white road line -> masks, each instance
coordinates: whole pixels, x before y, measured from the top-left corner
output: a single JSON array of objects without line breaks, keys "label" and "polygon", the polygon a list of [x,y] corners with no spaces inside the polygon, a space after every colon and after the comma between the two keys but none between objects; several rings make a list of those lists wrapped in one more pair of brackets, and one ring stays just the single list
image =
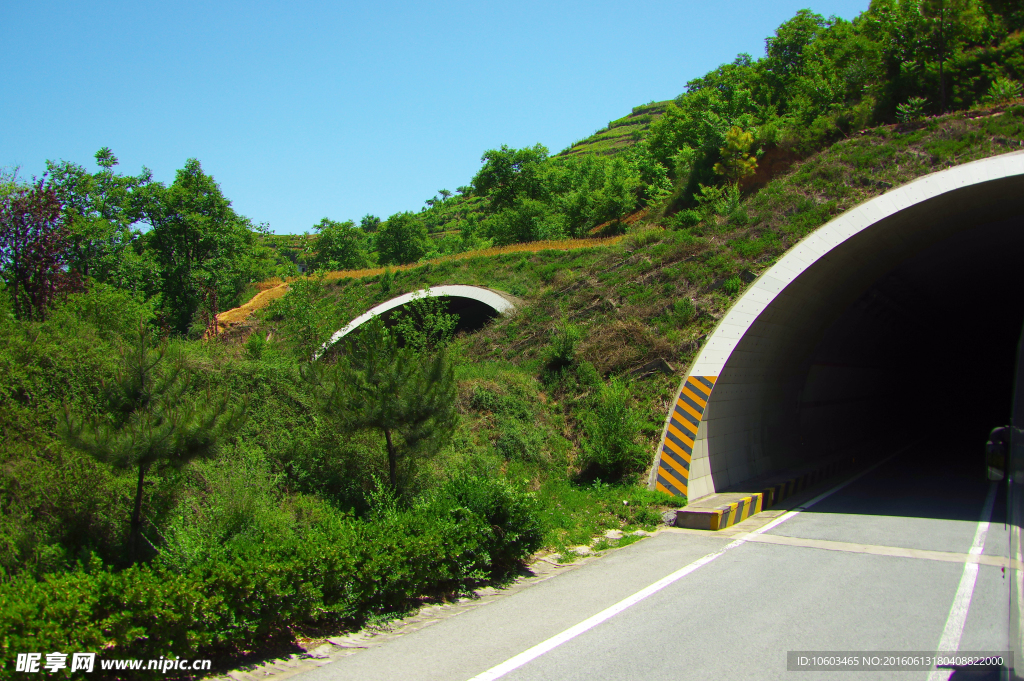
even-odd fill
[{"label": "white road line", "polygon": [[802,505],[784,514],[770,523],[748,534],[742,536],[716,552],[706,555],[591,617],[496,666],[472,678],[468,681],[494,681],[580,635],[661,590],[716,559],[728,551],[742,545],[755,536],[763,534],[792,518],[871,472],[910,447],[906,447],[889,456],[840,484],[815,497]]},{"label": "white road line", "polygon": [[[944,652],[956,652],[959,647],[979,569],[978,563],[966,563],[937,650]],[[974,556],[982,554],[992,514],[997,487],[997,483],[992,481],[969,553]],[[953,669],[935,669],[929,674],[928,681],[947,681],[953,672]]]}]

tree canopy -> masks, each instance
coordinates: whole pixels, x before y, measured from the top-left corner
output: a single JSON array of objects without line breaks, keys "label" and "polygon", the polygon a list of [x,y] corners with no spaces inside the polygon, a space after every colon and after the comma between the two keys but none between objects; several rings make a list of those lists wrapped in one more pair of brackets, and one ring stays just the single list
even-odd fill
[{"label": "tree canopy", "polygon": [[410,212],[403,212],[392,215],[381,226],[376,236],[379,264],[384,265],[397,265],[415,262],[424,256],[428,250],[428,233],[426,227],[418,216]]},{"label": "tree canopy", "polygon": [[315,254],[310,264],[315,268],[331,270],[358,269],[369,266],[371,262],[367,250],[367,241],[365,233],[354,225],[353,221],[337,222],[325,217],[314,228],[318,235],[313,246]]},{"label": "tree canopy", "polygon": [[147,238],[162,272],[161,292],[173,328],[182,333],[187,332],[204,309],[215,313],[218,307],[230,307],[246,284],[259,276],[261,263],[255,258],[256,230],[248,219],[237,215],[213,178],[204,172],[198,160],[189,159],[169,187],[156,183],[146,185],[143,214],[153,228]]}]

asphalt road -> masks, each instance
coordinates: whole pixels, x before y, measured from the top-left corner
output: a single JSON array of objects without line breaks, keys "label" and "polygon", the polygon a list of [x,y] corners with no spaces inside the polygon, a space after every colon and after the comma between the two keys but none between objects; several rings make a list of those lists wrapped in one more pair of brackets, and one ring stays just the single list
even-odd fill
[{"label": "asphalt road", "polygon": [[[952,640],[960,651],[1006,650],[1010,572],[1001,565],[1009,547],[1002,493],[991,494],[992,516],[973,569],[966,566],[992,486],[979,475],[972,479],[956,463],[959,452],[921,446],[892,459],[805,510],[787,514],[774,510],[721,533],[668,530],[525,590],[296,677],[306,681],[429,679],[585,680],[656,679],[937,679],[927,671],[787,671],[787,651],[935,651]],[[656,592],[622,606],[622,601],[672,575]],[[942,679],[993,678],[946,670]],[[573,628],[596,616],[599,622],[574,636]],[[829,490],[829,484],[791,502],[806,505],[809,497]],[[620,603],[615,615],[599,614]]]}]

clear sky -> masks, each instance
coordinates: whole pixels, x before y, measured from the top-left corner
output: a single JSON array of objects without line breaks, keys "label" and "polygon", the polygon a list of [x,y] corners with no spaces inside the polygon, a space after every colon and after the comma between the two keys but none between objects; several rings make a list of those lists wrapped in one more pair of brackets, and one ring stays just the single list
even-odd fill
[{"label": "clear sky", "polygon": [[325,216],[340,220],[418,209],[440,189],[469,184],[484,150],[506,144],[519,147],[540,142],[555,153],[644,103],[674,98],[688,81],[744,52],[761,57],[765,38],[801,7],[850,20],[868,6],[868,0],[784,0],[517,2],[204,2],[56,2],[0,2],[0,39],[6,63],[0,74],[0,166],[20,166],[22,177],[42,174],[46,159],[74,161],[95,171],[93,154],[104,145],[112,148],[126,174],[149,166],[157,180],[169,183],[188,157],[198,158],[239,212],[279,233],[302,233]]}]

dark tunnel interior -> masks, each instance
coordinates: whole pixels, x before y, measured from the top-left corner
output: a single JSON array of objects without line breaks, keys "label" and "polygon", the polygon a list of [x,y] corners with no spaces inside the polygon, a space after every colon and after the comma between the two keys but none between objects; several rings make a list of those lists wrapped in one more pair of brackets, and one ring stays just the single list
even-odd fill
[{"label": "dark tunnel interior", "polygon": [[952,445],[943,451],[977,452],[979,469],[986,435],[992,427],[1010,422],[1017,347],[1024,323],[1024,217],[966,229],[909,257],[878,279],[830,325],[802,367],[802,383],[796,407],[799,436],[803,446],[833,450],[857,441],[906,442],[925,437]]}]

